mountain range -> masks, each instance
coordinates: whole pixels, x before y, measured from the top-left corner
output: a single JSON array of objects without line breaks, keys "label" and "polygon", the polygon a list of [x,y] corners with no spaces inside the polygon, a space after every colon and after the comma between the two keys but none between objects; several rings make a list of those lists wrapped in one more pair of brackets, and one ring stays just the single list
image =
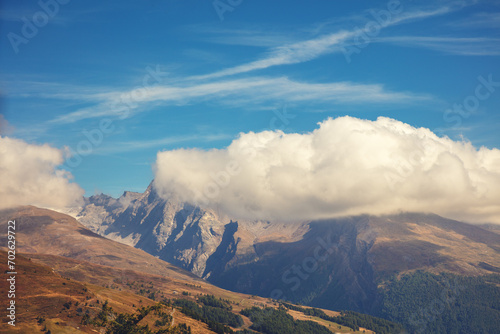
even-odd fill
[{"label": "mountain range", "polygon": [[[18,327],[6,327],[4,318],[0,332],[106,333],[328,333],[371,333],[494,333],[500,328],[500,231],[497,225],[474,225],[426,213],[402,213],[380,216],[365,215],[298,222],[245,221],[225,216],[216,210],[199,207],[173,199],[160,198],[151,184],[144,193],[126,192],[118,199],[102,194],[86,198],[84,206],[71,210],[74,218],[61,212],[29,206],[0,210],[1,239],[7,241],[7,221],[16,220],[17,309]],[[9,283],[2,279],[0,290],[6,292]],[[6,258],[8,248],[2,247],[0,253]]]},{"label": "mountain range", "polygon": [[334,310],[346,309],[378,315],[403,322],[408,321],[387,314],[387,287],[405,275],[416,277],[422,273],[430,274],[424,278],[437,281],[448,274],[454,277],[483,278],[500,273],[500,234],[496,225],[474,225],[446,218],[430,213],[402,213],[380,216],[364,215],[294,223],[235,220],[212,209],[206,209],[172,199],[160,198],[151,184],[144,193],[126,192],[118,199],[101,194],[86,199],[85,204],[76,215],[80,222],[99,235],[133,246],[170,263],[180,267],[213,284],[228,290]]}]

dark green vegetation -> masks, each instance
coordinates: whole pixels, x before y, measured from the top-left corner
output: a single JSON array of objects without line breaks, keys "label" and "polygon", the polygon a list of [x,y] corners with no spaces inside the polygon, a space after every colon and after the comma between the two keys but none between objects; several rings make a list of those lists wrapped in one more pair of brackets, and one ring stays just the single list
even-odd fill
[{"label": "dark green vegetation", "polygon": [[[164,312],[170,305],[160,303],[153,306],[139,308],[135,314],[122,313],[116,314],[106,301],[102,306],[101,310],[93,318],[87,313],[82,317],[81,324],[93,327],[104,327],[107,334],[191,334],[191,329],[183,323],[176,326],[170,326],[172,318],[170,315]],[[167,328],[151,330],[148,325],[139,325],[139,322],[151,313],[152,312],[161,319],[156,321],[155,326],[159,327],[168,326]]]},{"label": "dark green vegetation", "polygon": [[369,328],[379,334],[399,333],[404,331],[404,327],[394,322],[372,316],[351,311],[342,311],[340,316],[329,316],[319,309],[315,308],[305,308],[287,303],[282,303],[283,306],[289,309],[302,312],[303,314],[316,317],[348,327],[358,332],[359,327]]},{"label": "dark green vegetation", "polygon": [[294,320],[286,311],[282,306],[278,309],[270,308],[261,309],[263,308],[252,307],[252,308],[242,310],[240,313],[250,318],[253,323],[250,328],[265,334],[280,334],[284,333],[307,334],[313,333],[316,334],[332,334],[326,327],[322,326],[315,322],[311,321]]},{"label": "dark green vegetation", "polygon": [[403,324],[410,332],[421,333],[498,333],[500,329],[500,275],[491,275],[479,277],[466,277],[449,274],[437,275],[422,271],[418,271],[411,274],[405,274],[400,280],[392,279],[382,291],[383,299],[380,316]]},{"label": "dark green vegetation", "polygon": [[[235,333],[228,325],[236,328],[243,326],[243,320],[240,315],[231,312],[229,303],[211,296],[204,296],[199,298],[199,301],[204,305],[200,306],[195,302],[185,299],[178,299],[174,300],[173,305],[180,308],[181,312],[194,319],[206,323],[212,331],[220,334],[227,333]],[[217,305],[215,306],[209,306],[211,305]]]},{"label": "dark green vegetation", "polygon": [[233,309],[232,308],[229,301],[221,299],[222,298],[217,298],[213,295],[203,295],[205,296],[200,296],[197,301],[207,306],[224,309],[229,311]]}]

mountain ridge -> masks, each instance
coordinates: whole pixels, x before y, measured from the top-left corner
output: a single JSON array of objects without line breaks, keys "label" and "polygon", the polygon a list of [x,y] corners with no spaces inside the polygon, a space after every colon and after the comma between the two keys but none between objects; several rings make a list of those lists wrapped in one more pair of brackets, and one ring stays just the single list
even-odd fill
[{"label": "mountain ridge", "polygon": [[[332,309],[341,308],[365,311],[378,307],[377,288],[386,280],[395,275],[421,270],[437,274],[447,272],[469,276],[484,275],[497,272],[500,267],[500,235],[482,227],[444,218],[434,214],[403,212],[398,214],[375,216],[365,215],[290,223],[235,220],[209,209],[205,209],[171,199],[162,199],[156,193],[152,183],[144,193],[126,193],[116,200],[104,194],[89,198],[77,217],[81,222],[96,232],[112,239],[131,244],[227,289],[269,297],[278,290],[291,301]],[[296,270],[309,258],[314,259],[314,249],[329,237],[336,245],[325,261],[317,262],[311,273],[301,273]],[[338,296],[333,303],[327,296]]]}]

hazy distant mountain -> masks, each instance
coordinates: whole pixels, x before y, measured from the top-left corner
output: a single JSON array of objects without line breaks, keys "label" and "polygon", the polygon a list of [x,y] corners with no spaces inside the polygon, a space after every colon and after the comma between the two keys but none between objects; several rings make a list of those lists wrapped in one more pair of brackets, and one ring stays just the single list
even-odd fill
[{"label": "hazy distant mountain", "polygon": [[446,272],[470,276],[500,272],[500,235],[482,227],[451,220],[431,214],[408,213],[378,217],[368,215],[292,224],[269,222],[234,221],[211,210],[204,210],[189,204],[161,199],[150,185],[144,194],[126,192],[118,200],[102,194],[88,198],[78,218],[84,224],[101,235],[132,245],[171,263],[181,266],[219,286],[236,291],[270,297],[285,298],[292,301],[327,308],[346,308],[363,311],[368,311],[378,307],[378,287],[391,276],[420,269],[434,273]]}]

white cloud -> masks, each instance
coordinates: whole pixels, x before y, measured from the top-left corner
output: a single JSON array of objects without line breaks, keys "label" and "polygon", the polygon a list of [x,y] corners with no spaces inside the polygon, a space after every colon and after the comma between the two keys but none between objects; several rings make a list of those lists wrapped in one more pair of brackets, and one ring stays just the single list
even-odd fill
[{"label": "white cloud", "polygon": [[[328,54],[344,52],[345,47],[353,42],[356,36],[368,30],[367,25],[349,30],[340,30],[296,42],[286,43],[286,39],[281,39],[280,46],[274,46],[279,39],[271,36],[271,40],[263,43],[274,45],[256,60],[204,75],[197,75],[178,80],[169,85],[156,85],[152,87],[143,87],[127,91],[110,91],[99,94],[90,91],[81,96],[67,92],[52,94],[44,97],[69,98],[97,101],[98,104],[56,117],[47,123],[69,123],[88,118],[111,116],[129,117],[138,112],[140,108],[147,109],[146,103],[155,101],[165,103],[192,103],[201,99],[217,99],[223,103],[225,98],[231,98],[245,102],[250,98],[254,102],[272,99],[286,99],[290,101],[334,101],[343,103],[392,101],[397,102],[416,97],[412,94],[384,92],[380,84],[369,85],[341,82],[333,82],[324,84],[300,82],[283,77],[250,77],[232,80],[223,78],[278,66],[297,64],[310,61]],[[382,29],[412,21],[442,15],[453,11],[453,5],[430,10],[410,10],[400,13],[388,14],[378,26]],[[235,35],[248,34],[249,32],[239,31]],[[376,19],[372,16],[369,22],[375,23]],[[237,38],[245,44],[242,38]]]},{"label": "white cloud", "polygon": [[386,89],[380,84],[361,84],[349,82],[313,83],[295,81],[285,77],[272,78],[264,77],[251,77],[249,78],[217,81],[199,84],[190,83],[182,85],[166,85],[142,88],[124,92],[118,91],[101,94],[107,102],[70,113],[62,115],[50,121],[52,123],[69,123],[84,119],[107,116],[127,118],[138,112],[149,103],[174,104],[181,104],[205,101],[218,101],[222,104],[243,101],[247,104],[256,104],[277,100],[284,100],[292,102],[308,101],[313,102],[329,102],[349,104],[372,103],[408,103],[432,99],[428,96],[404,92],[393,92]]},{"label": "white cloud", "polygon": [[425,36],[396,36],[380,38],[376,42],[381,42],[392,43],[404,46],[428,48],[429,49],[451,54],[469,56],[489,56],[500,55],[500,39],[496,38],[482,37],[462,38],[449,37]]},{"label": "white cloud", "polygon": [[0,114],[0,135],[4,135],[9,134],[14,131],[14,127],[10,125],[10,124],[4,116],[5,115]]},{"label": "white cloud", "polygon": [[[125,118],[130,117],[141,111],[146,111],[160,104],[176,104],[195,103],[201,100],[208,100],[223,104],[239,103],[244,106],[250,101],[257,103],[275,99],[291,101],[300,101],[350,103],[411,102],[425,97],[403,92],[386,92],[381,84],[366,84],[343,82],[317,83],[296,81],[283,77],[248,77],[241,79],[227,79],[233,75],[244,74],[277,66],[297,64],[307,62],[329,54],[346,52],[346,48],[356,41],[360,34],[370,31],[369,24],[347,30],[342,29],[297,41],[297,36],[290,39],[280,38],[280,34],[273,35],[261,43],[269,46],[264,54],[255,60],[207,74],[178,78],[169,77],[169,84],[146,86],[129,90],[119,90],[102,87],[77,87],[73,85],[55,84],[33,81],[20,82],[16,77],[17,86],[9,89],[9,93],[18,97],[29,96],[81,102],[89,102],[93,105],[65,114],[61,114],[43,125],[47,128],[59,124],[66,124],[85,119],[107,116]],[[458,3],[431,9],[420,10],[401,8],[402,12],[390,14],[387,10],[382,9],[385,13],[379,17],[369,16],[367,23],[374,23],[381,29],[422,19],[429,18],[449,13],[466,4]],[[238,30],[231,39],[237,39],[243,44],[259,44],[254,40],[245,42],[243,36],[249,36],[251,31]],[[212,34],[218,34],[216,29]]]},{"label": "white cloud", "polygon": [[180,143],[193,141],[210,142],[232,139],[229,135],[223,134],[216,134],[208,135],[196,134],[194,135],[170,136],[162,138],[147,140],[130,141],[122,142],[117,142],[107,147],[94,149],[94,153],[99,154],[119,153],[132,151],[155,147],[158,148]]},{"label": "white cloud", "polygon": [[481,12],[470,16],[458,21],[447,24],[452,27],[467,29],[476,28],[481,29],[485,28],[487,29],[489,28],[494,29],[500,27],[500,12]]},{"label": "white cloud", "polygon": [[[331,53],[342,52],[344,44],[369,28],[365,27],[349,30],[342,30],[314,38],[272,48],[262,57],[257,60],[209,74],[194,77],[192,78],[197,80],[217,78],[260,70],[276,66],[296,64],[309,61]],[[378,28],[381,29],[411,21],[446,14],[453,10],[451,7],[442,7],[432,10],[418,10],[397,14],[392,14],[388,12],[387,20],[381,24],[377,23]],[[372,18],[372,23],[376,22],[375,18]]]},{"label": "white cloud", "polygon": [[237,28],[227,29],[217,25],[196,25],[186,26],[185,29],[191,33],[193,32],[200,37],[203,42],[209,42],[218,44],[250,46],[255,47],[274,47],[286,44],[291,44],[297,42],[301,33],[296,25],[285,30],[277,31],[274,26],[262,26],[262,24],[257,26],[254,25],[243,28]]},{"label": "white cloud", "polygon": [[374,121],[345,117],[324,120],[315,131],[303,134],[274,131],[242,134],[226,148],[207,151],[195,149],[183,149],[159,152],[155,168],[155,186],[162,197],[176,196],[182,200],[221,210],[236,219],[260,219],[290,221],[314,219],[357,214],[383,214],[404,211],[432,212],[448,217],[475,222],[500,222],[500,149],[474,148],[469,142],[457,142],[445,137],[439,137],[428,129],[416,128],[396,120],[381,117]]},{"label": "white cloud", "polygon": [[78,185],[69,181],[71,176],[68,172],[57,170],[57,166],[63,163],[63,152],[48,145],[32,145],[20,140],[7,137],[0,137],[0,209],[23,205],[32,205],[59,209],[73,205],[82,199],[83,191]]}]

